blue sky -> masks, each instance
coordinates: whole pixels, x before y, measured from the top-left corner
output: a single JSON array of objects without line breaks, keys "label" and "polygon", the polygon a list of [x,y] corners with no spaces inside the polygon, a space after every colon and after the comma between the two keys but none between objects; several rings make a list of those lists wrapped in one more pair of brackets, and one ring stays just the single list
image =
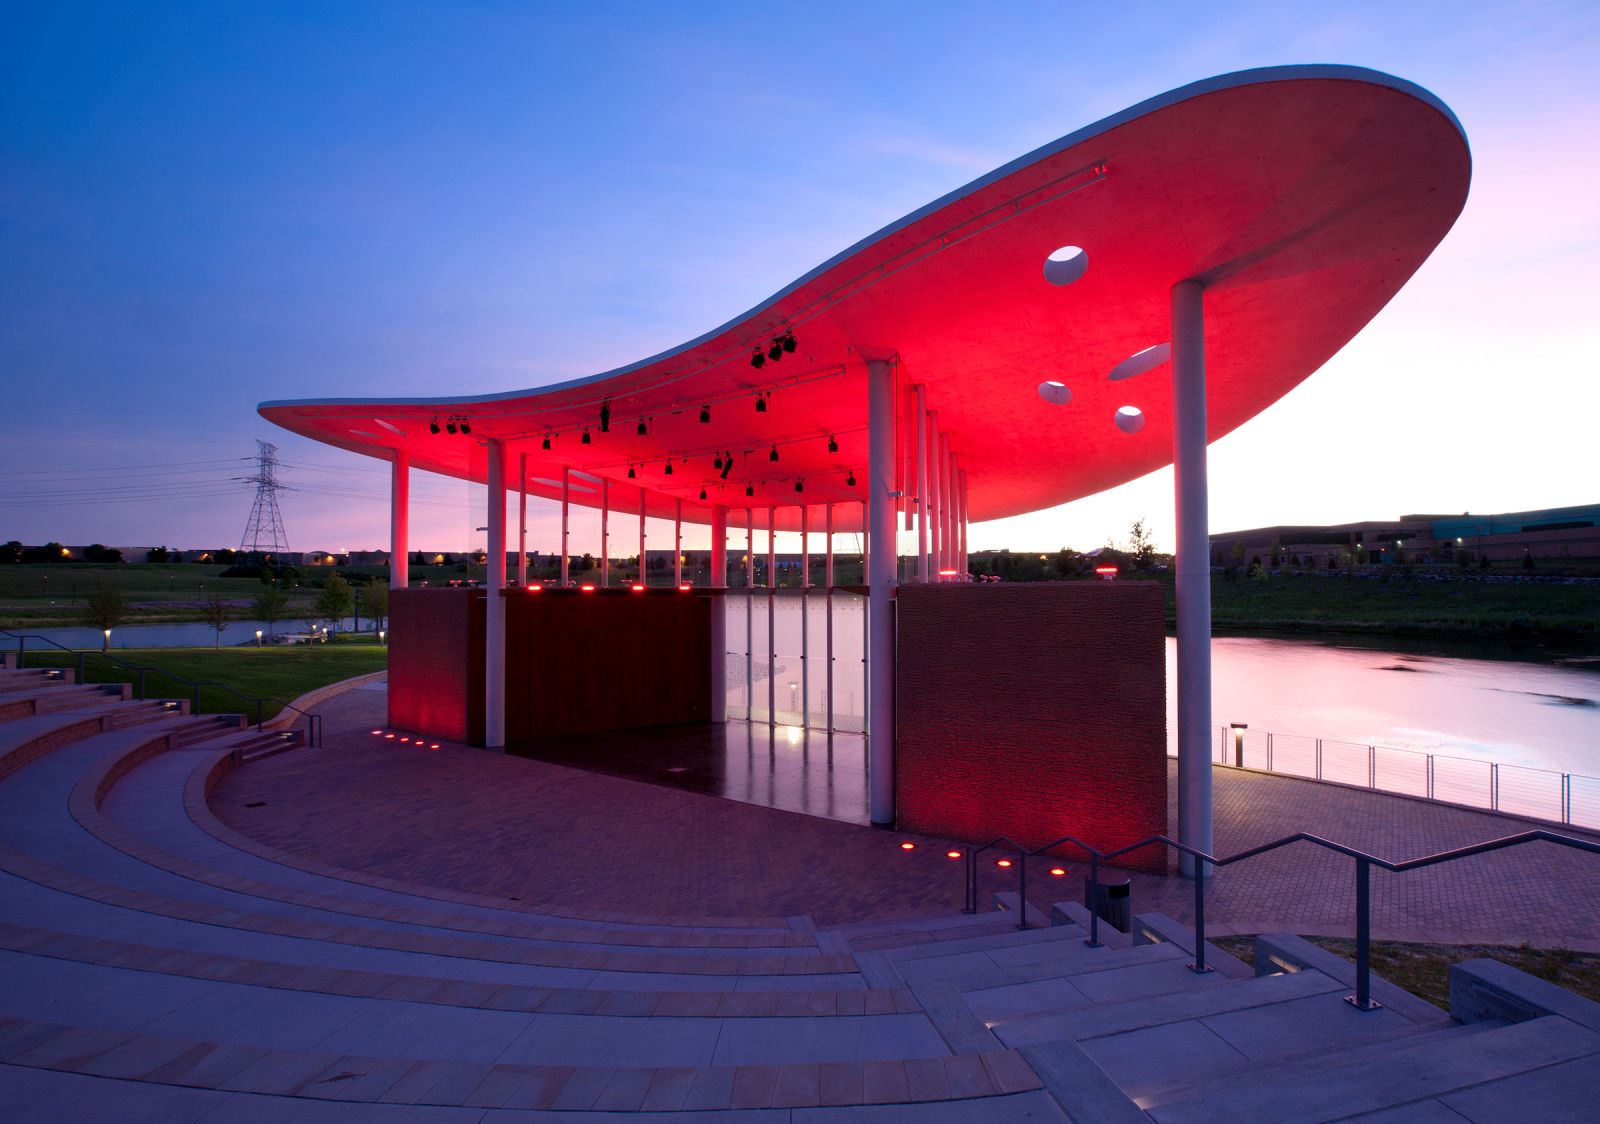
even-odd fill
[{"label": "blue sky", "polygon": [[[218,546],[238,542],[251,496],[234,483],[257,437],[278,441],[286,464],[285,521],[296,549],[383,546],[387,532],[382,469],[268,427],[253,411],[264,398],[484,393],[604,370],[681,342],[747,308],[865,234],[1031,148],[1153,94],[1216,73],[1269,64],[1337,61],[1382,69],[1427,86],[1456,110],[1474,147],[1474,191],[1460,224],[1411,284],[1344,352],[1285,400],[1213,447],[1213,528],[1390,516],[1413,511],[1508,510],[1598,500],[1593,454],[1600,245],[1600,4],[1347,4],[819,4],[815,5],[205,4],[8,5],[0,20],[0,539]],[[1094,547],[1143,516],[1171,543],[1171,473],[1160,473],[1072,506],[974,528],[974,547]],[[420,478],[414,542],[460,549],[483,521],[462,483]]]}]

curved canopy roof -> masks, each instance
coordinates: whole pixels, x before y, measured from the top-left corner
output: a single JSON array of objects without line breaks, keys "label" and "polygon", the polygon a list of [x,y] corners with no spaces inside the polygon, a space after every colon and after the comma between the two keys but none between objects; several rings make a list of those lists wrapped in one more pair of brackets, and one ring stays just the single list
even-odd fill
[{"label": "curved canopy roof", "polygon": [[[893,359],[899,386],[920,385],[969,478],[968,517],[978,522],[1057,505],[1133,479],[1172,462],[1171,372],[1159,347],[1168,341],[1171,285],[1190,278],[1206,284],[1209,435],[1214,441],[1271,404],[1320,367],[1382,308],[1442,240],[1465,204],[1471,162],[1463,131],[1449,109],[1425,90],[1385,74],[1349,67],[1303,66],[1248,71],[1211,79],[1158,96],[1036,150],[864,239],[750,311],[688,343],[614,371],[546,387],[473,397],[279,401],[258,407],[269,421],[325,443],[383,459],[404,448],[418,468],[479,481],[486,479],[485,438],[503,438],[511,455],[527,454],[529,494],[559,497],[562,466],[573,468],[573,502],[598,506],[601,479],[610,479],[612,510],[670,517],[681,500],[685,519],[708,522],[712,503],[754,508],[757,526],[777,504],[779,529],[798,528],[798,504],[840,503],[838,529],[860,527],[867,455],[865,361]],[[1088,267],[1068,285],[1046,279],[1045,260],[1064,245],[1083,249]],[[751,354],[792,331],[796,349],[755,368]],[[1047,404],[1036,389],[1046,379],[1067,385],[1071,402]],[[1143,411],[1144,428],[1130,434],[1113,422],[1124,405]],[[455,414],[469,418],[470,436],[429,431]],[[915,478],[909,442],[900,441],[902,480]],[[714,459],[731,451],[734,465],[724,476]]]}]

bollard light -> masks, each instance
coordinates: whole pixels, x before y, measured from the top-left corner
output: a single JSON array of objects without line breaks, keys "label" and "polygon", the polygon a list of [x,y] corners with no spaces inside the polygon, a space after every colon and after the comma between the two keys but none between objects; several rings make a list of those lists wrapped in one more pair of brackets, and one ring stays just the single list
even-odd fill
[{"label": "bollard light", "polygon": [[386,630],[380,630],[378,634],[380,645],[386,644]]},{"label": "bollard light", "polygon": [[258,649],[262,644],[263,630],[257,629],[255,633]]},{"label": "bollard light", "polygon": [[1234,742],[1234,766],[1241,769],[1244,763],[1243,746],[1244,731],[1248,729],[1248,725],[1243,723],[1230,723],[1230,728],[1233,732]]}]

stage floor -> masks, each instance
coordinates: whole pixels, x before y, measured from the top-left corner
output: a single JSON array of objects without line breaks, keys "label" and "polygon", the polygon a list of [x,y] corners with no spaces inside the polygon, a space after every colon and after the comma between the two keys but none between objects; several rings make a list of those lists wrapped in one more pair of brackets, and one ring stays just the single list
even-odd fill
[{"label": "stage floor", "polygon": [[729,721],[724,724],[676,725],[525,741],[505,747],[509,754],[603,774],[856,824],[869,824],[865,738],[860,734],[834,733],[759,722]]}]

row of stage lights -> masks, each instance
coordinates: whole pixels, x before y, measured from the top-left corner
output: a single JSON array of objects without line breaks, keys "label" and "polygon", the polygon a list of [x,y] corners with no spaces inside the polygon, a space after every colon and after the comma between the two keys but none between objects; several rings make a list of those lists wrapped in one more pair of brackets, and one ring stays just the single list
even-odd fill
[{"label": "row of stage lights", "polygon": [[[443,427],[445,431],[452,435],[459,433],[463,435],[471,435],[471,426],[468,417],[464,415],[449,415]],[[429,428],[431,433],[437,435],[442,431],[438,415],[434,415],[430,422]]]},{"label": "row of stage lights", "polygon": [[[750,359],[751,366],[760,370],[769,359],[774,362],[780,361],[784,354],[793,354],[797,349],[797,342],[792,329],[787,329],[784,334],[773,338],[765,350],[758,346],[754,349]],[[758,400],[758,411],[763,408]]]}]

